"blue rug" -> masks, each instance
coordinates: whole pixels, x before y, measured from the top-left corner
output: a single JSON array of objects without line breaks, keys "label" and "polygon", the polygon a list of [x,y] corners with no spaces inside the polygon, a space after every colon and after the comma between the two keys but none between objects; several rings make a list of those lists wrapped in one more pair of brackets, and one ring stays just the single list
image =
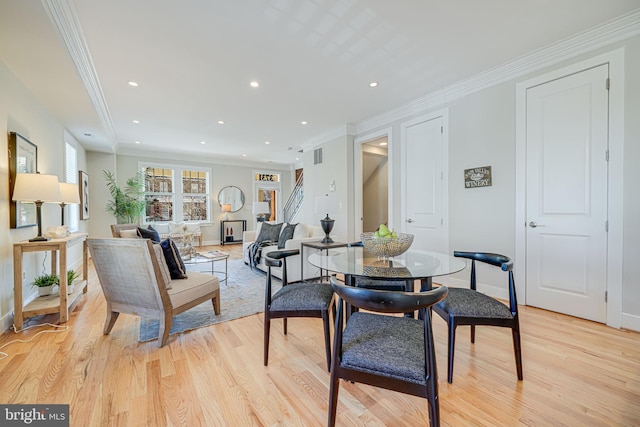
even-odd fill
[{"label": "blue rug", "polygon": [[[229,260],[228,265],[228,281],[220,283],[221,303],[221,315],[215,315],[211,301],[207,301],[174,317],[170,335],[176,334],[222,322],[240,318],[264,311],[264,297],[266,274],[259,270],[253,270],[241,260]],[[159,331],[159,320],[141,318],[140,325],[139,342],[157,340]],[[187,265],[187,271],[210,268],[210,263],[195,265]],[[281,286],[281,281],[274,277],[272,285],[274,294]],[[215,267],[218,271],[224,264],[216,261]]]}]

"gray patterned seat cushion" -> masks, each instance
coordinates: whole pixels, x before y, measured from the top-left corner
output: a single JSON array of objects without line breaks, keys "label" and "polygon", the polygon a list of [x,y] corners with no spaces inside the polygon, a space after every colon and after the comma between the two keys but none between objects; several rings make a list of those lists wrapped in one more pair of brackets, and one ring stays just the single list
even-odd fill
[{"label": "gray patterned seat cushion", "polygon": [[361,312],[356,312],[351,315],[343,334],[343,350],[341,366],[348,368],[425,385],[426,381],[425,362],[424,330],[423,321],[409,318],[387,316]]},{"label": "gray patterned seat cushion", "polygon": [[464,288],[455,288],[449,287],[448,297],[436,304],[450,315],[465,317],[488,318],[502,318],[507,319],[513,317],[508,307],[499,301],[482,293]]},{"label": "gray patterned seat cushion", "polygon": [[272,297],[272,301],[270,307],[272,311],[320,310],[326,310],[329,306],[333,296],[333,291],[330,285],[322,283],[299,283],[295,284],[290,284],[283,287]]},{"label": "gray patterned seat cushion", "polygon": [[366,277],[355,277],[355,286],[360,287],[372,289],[391,290],[399,290],[403,291],[405,288],[405,283],[402,281],[382,280],[378,279],[373,279]]}]

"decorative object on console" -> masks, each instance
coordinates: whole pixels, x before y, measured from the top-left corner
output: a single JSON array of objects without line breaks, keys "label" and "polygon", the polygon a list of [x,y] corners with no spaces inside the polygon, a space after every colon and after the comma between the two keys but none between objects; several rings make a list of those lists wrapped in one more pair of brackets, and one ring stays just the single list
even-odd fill
[{"label": "decorative object on console", "polygon": [[326,214],[326,217],[320,221],[322,228],[325,233],[325,238],[320,242],[325,243],[334,243],[330,235],[334,225],[335,220],[330,218],[328,214],[338,212],[339,206],[336,198],[328,195],[323,196],[316,196],[315,201],[315,214]]},{"label": "decorative object on console", "polygon": [[395,234],[398,237],[375,237],[373,232],[366,232],[361,234],[361,240],[366,250],[380,259],[385,260],[391,257],[398,256],[402,254],[408,250],[412,243],[414,238],[414,234],[400,233]]},{"label": "decorative object on console", "polygon": [[224,216],[224,220],[227,221],[229,220],[229,215],[228,213],[232,211],[232,205],[227,203],[221,205],[221,211],[225,213]]},{"label": "decorative object on console", "polygon": [[43,203],[50,202],[58,203],[61,198],[60,189],[58,179],[55,175],[45,175],[36,173],[34,174],[17,174],[13,194],[13,201],[30,202],[34,202],[36,206],[36,214],[38,230],[38,235],[34,238],[30,239],[31,242],[38,241],[46,241],[50,239],[43,236],[42,233],[41,207]]},{"label": "decorative object on console", "polygon": [[252,213],[258,216],[256,218],[258,222],[262,222],[266,221],[266,217],[265,215],[270,213],[270,209],[269,204],[268,202],[253,202]]},{"label": "decorative object on console", "polygon": [[80,204],[79,189],[77,184],[67,183],[59,183],[61,196],[60,202],[61,210],[61,225],[64,225],[64,209],[67,204]]}]

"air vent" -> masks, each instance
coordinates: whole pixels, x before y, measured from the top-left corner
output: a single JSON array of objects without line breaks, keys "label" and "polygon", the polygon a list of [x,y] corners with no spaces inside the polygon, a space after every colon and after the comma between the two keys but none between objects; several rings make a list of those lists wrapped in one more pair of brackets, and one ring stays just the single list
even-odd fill
[{"label": "air vent", "polygon": [[318,148],[314,150],[314,165],[321,164],[323,161],[323,150],[322,148]]}]

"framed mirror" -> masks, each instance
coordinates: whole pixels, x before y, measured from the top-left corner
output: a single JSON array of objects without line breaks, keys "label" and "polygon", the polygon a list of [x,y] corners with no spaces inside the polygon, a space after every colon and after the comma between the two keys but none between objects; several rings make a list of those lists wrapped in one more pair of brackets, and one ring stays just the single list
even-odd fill
[{"label": "framed mirror", "polygon": [[218,197],[218,201],[220,206],[226,205],[230,205],[230,209],[229,212],[236,212],[240,210],[244,205],[245,201],[243,192],[238,187],[232,186],[226,186],[219,191]]}]

